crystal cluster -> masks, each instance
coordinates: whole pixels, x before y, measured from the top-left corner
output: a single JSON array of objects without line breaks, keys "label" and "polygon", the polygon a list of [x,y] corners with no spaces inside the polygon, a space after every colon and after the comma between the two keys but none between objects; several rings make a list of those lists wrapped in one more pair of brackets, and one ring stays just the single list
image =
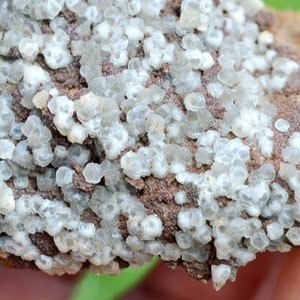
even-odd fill
[{"label": "crystal cluster", "polygon": [[[88,265],[96,273],[117,274],[120,270],[120,260],[136,267],[159,255],[164,261],[178,261],[206,265],[217,290],[229,279],[233,280],[237,269],[254,259],[257,252],[269,250],[287,251],[294,245],[300,245],[300,132],[285,119],[277,117],[276,107],[268,101],[268,95],[285,87],[291,75],[300,69],[295,61],[281,55],[275,48],[273,34],[260,29],[254,18],[264,6],[261,1],[213,0],[183,0],[176,4],[166,0],[90,1],[73,0],[11,1],[1,0],[0,5],[0,224],[1,231],[0,246],[2,254],[18,256],[50,274],[74,273]],[[155,211],[144,201],[145,187],[151,178],[157,186],[171,178],[174,182],[170,206]],[[287,142],[281,147],[279,155],[283,161],[279,166],[274,163],[275,132],[284,135]],[[55,251],[44,251],[35,241],[39,233],[47,237]],[[76,67],[82,83],[80,88],[67,85],[73,80],[71,70]],[[168,210],[175,209],[173,228],[168,225]],[[258,167],[251,164],[254,149],[260,158]],[[162,205],[166,199],[162,194],[153,199]],[[209,259],[212,252],[217,256],[213,264]],[[54,74],[68,74],[61,80]]]}]

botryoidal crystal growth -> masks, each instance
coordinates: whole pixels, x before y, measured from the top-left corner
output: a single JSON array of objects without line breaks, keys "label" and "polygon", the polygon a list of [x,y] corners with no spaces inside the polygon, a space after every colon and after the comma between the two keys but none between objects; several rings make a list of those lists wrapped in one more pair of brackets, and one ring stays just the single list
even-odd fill
[{"label": "botryoidal crystal growth", "polygon": [[300,150],[299,99],[278,100],[289,85],[290,78],[299,74],[298,62],[277,45],[272,34],[257,20],[264,14],[261,0],[185,0],[181,1],[149,0],[84,1],[76,0],[30,1],[24,0],[12,1],[0,0],[0,202],[0,244],[2,264],[13,261],[20,266],[36,267],[50,274],[72,274],[87,266],[96,273],[115,274],[128,265],[139,266],[156,255],[173,266],[181,266],[196,279],[212,279],[217,290],[229,279],[233,281],[237,268],[255,259],[256,253],[268,250],[289,251],[291,247],[300,245]]}]

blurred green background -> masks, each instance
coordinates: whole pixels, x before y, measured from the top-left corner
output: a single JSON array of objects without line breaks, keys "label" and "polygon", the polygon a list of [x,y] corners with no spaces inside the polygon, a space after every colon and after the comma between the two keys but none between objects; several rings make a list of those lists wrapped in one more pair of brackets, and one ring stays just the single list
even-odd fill
[{"label": "blurred green background", "polygon": [[273,7],[276,9],[283,10],[288,10],[286,9],[295,10],[300,10],[300,1],[298,0],[265,0],[266,5]]},{"label": "blurred green background", "polygon": [[[88,272],[84,275],[77,287],[73,296],[70,300],[114,300],[116,299],[141,282],[146,275],[153,266],[157,263],[158,259],[156,258],[152,260],[153,261],[137,269],[129,268],[122,271],[122,273],[116,276],[100,275],[98,276]],[[265,4],[279,10],[300,10],[300,0],[265,0]]]},{"label": "blurred green background", "polygon": [[103,275],[96,275],[88,271],[83,277],[79,283],[75,291],[71,300],[115,300],[123,294],[141,282],[154,265],[158,262],[158,258],[154,257],[151,262],[144,264],[141,268],[134,269],[131,267],[125,269],[119,274],[115,276]]}]

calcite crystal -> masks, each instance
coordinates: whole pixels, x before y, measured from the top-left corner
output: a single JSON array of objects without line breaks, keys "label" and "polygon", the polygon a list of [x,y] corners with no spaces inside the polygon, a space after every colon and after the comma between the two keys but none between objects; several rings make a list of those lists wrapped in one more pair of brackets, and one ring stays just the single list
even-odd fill
[{"label": "calcite crystal", "polygon": [[291,247],[300,245],[300,91],[299,52],[276,41],[271,30],[272,14],[262,11],[263,3],[259,0],[244,1],[234,0],[185,0],[181,1],[149,0],[84,1],[78,0],[0,1],[0,229],[1,266],[38,268],[50,274],[73,274],[86,267],[97,273],[115,274],[128,265],[139,266],[157,255],[171,267],[183,267],[193,278],[207,280],[212,278],[217,290],[229,279],[233,280],[238,268],[255,259],[256,253],[266,251],[289,251]]}]

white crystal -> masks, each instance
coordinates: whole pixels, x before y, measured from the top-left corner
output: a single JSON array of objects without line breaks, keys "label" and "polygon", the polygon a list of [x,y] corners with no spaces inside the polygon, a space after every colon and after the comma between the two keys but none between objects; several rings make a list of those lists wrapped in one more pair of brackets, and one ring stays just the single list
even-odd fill
[{"label": "white crystal", "polygon": [[277,122],[274,123],[274,127],[280,132],[287,132],[290,126],[288,122],[285,120],[281,118],[275,121]]},{"label": "white crystal", "polygon": [[0,213],[4,215],[6,215],[11,212],[14,211],[15,207],[15,202],[13,193],[12,189],[8,187],[6,183],[1,180],[0,181],[0,188],[1,192],[0,197]]},{"label": "white crystal", "polygon": [[212,275],[213,285],[216,290],[219,290],[225,283],[229,278],[230,280],[231,272],[231,267],[227,265],[223,264],[219,264],[221,265],[212,265],[211,268]]},{"label": "white crystal", "polygon": [[99,183],[103,175],[102,169],[100,165],[96,163],[88,163],[83,170],[83,175],[85,179],[88,183],[92,183],[95,184]]}]

